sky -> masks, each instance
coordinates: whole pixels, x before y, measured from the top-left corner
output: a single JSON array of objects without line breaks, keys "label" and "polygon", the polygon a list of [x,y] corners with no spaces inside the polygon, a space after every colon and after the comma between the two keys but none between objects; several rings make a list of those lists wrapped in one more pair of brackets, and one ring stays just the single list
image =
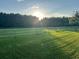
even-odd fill
[{"label": "sky", "polygon": [[44,15],[46,16],[50,16],[48,17],[53,16],[71,16],[72,15],[74,11],[79,9],[79,0],[0,0],[0,12],[13,13],[17,13],[29,15],[35,15],[39,14],[40,16],[40,17]]}]

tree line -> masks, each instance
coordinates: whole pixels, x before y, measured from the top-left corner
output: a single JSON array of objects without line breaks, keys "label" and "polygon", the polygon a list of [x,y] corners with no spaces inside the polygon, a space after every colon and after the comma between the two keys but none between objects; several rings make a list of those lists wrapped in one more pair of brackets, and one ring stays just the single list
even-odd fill
[{"label": "tree line", "polygon": [[0,28],[15,27],[33,27],[36,23],[38,20],[39,19],[33,16],[23,15],[11,13],[10,14],[2,13],[1,11],[0,16]]},{"label": "tree line", "polygon": [[9,14],[1,12],[0,15],[0,28],[11,28],[15,27],[13,28],[17,27],[15,28],[26,27],[26,28],[33,27],[55,27],[68,26],[79,26],[79,13],[77,10],[74,15],[75,16],[69,17],[63,17],[65,16],[61,17],[54,17],[46,18],[48,17],[43,18],[40,22],[39,19],[37,17],[29,15],[24,15],[11,13]]}]

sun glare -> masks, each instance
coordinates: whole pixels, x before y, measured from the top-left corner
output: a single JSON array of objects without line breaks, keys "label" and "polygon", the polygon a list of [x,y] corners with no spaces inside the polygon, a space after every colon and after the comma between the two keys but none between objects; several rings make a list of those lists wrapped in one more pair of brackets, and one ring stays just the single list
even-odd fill
[{"label": "sun glare", "polygon": [[44,12],[41,10],[43,9],[38,6],[35,5],[31,7],[31,15],[34,16],[38,17],[39,19],[40,20],[44,18],[45,16]]},{"label": "sun glare", "polygon": [[44,18],[45,16],[42,12],[38,11],[35,11],[35,13],[34,11],[32,15],[38,17],[39,19],[40,20]]}]

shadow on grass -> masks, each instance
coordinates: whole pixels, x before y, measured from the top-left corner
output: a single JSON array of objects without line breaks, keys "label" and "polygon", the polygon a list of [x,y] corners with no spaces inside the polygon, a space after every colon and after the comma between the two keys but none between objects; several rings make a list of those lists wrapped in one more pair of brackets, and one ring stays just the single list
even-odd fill
[{"label": "shadow on grass", "polygon": [[[71,59],[70,55],[65,53],[60,47],[59,49],[59,46],[56,42],[55,40],[57,39],[53,36],[52,38],[50,34],[46,32],[46,34],[45,32],[43,36],[44,37],[40,36],[40,40],[38,37],[38,39],[33,41],[34,42],[27,44],[29,45],[25,45],[18,47],[16,47],[16,58],[19,59]],[[41,35],[43,34],[39,34]],[[41,37],[42,37],[42,38],[41,39]]]},{"label": "shadow on grass", "polygon": [[[16,36],[16,40],[15,37],[14,39],[13,38],[14,37],[9,38],[5,38],[5,39],[9,39],[8,40],[7,42],[7,40],[0,42],[0,46],[1,50],[0,52],[3,52],[1,53],[0,54],[0,59],[72,59],[70,55],[70,54],[65,53],[60,47],[59,49],[59,46],[55,40],[58,39],[54,36],[50,35],[50,33],[46,32],[41,32],[43,33],[38,32],[40,33],[36,32],[37,33],[30,36],[29,35],[25,36],[27,35],[23,36]],[[9,40],[10,39],[13,39],[13,42],[12,40]],[[1,46],[2,44],[2,48]]]}]

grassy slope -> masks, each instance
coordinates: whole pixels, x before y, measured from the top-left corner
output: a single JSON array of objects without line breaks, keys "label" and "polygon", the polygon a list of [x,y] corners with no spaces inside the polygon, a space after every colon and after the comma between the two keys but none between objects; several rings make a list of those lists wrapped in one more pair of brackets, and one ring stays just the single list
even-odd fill
[{"label": "grassy slope", "polygon": [[5,29],[7,30],[3,29],[1,30],[0,31],[0,59],[78,59],[79,53],[79,32],[65,31],[64,31],[58,30],[60,31],[53,30],[37,29]]}]

